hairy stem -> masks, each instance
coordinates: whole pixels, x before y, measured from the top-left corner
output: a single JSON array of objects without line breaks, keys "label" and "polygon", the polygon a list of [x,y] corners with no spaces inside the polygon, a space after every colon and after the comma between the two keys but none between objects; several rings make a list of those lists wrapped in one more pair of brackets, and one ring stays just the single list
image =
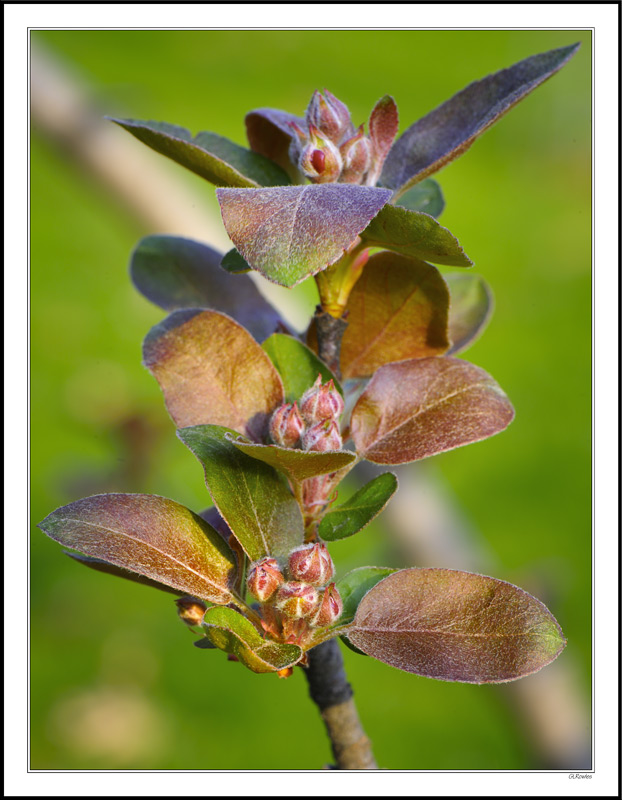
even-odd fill
[{"label": "hairy stem", "polygon": [[338,379],[341,379],[340,366],[340,357],[341,343],[343,335],[347,326],[347,322],[342,318],[336,318],[318,306],[315,311],[314,320],[316,325],[319,357],[329,368]]},{"label": "hairy stem", "polygon": [[362,727],[353,698],[353,692],[345,674],[342,655],[336,640],[333,639],[315,647],[308,652],[309,665],[304,671],[309,685],[309,691],[311,698],[317,705],[324,721],[338,769],[377,769],[370,742]]}]

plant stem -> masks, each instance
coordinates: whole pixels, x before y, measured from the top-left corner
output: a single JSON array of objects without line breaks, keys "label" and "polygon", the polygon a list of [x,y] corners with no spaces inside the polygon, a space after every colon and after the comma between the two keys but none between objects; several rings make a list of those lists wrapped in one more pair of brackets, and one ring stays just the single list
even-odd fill
[{"label": "plant stem", "polygon": [[314,320],[316,325],[319,357],[329,368],[338,379],[341,379],[340,364],[340,357],[341,341],[348,323],[342,318],[336,318],[318,306],[315,311]]},{"label": "plant stem", "polygon": [[377,769],[370,742],[362,727],[353,698],[353,692],[345,674],[342,655],[336,640],[332,639],[308,651],[309,665],[304,671],[308,682],[311,699],[316,703],[326,726],[337,768],[346,770]]}]

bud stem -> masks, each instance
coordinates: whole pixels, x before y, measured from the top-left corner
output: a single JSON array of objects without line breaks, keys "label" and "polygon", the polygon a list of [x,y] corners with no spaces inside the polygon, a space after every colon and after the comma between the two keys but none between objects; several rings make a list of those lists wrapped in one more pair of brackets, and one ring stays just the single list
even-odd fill
[{"label": "bud stem", "polygon": [[359,278],[368,258],[368,248],[358,239],[356,244],[335,263],[315,276],[316,283],[318,288],[322,310],[329,314],[336,319],[341,318],[346,308],[350,292]]}]

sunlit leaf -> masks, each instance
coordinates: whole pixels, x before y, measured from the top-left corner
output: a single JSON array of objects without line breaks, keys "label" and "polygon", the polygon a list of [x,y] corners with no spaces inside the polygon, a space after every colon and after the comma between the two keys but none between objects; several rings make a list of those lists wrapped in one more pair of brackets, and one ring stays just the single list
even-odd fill
[{"label": "sunlit leaf", "polygon": [[443,354],[450,345],[447,335],[449,295],[445,282],[435,267],[422,261],[385,251],[371,256],[348,299],[348,325],[343,336],[341,351],[341,370],[344,378],[371,376],[376,369],[386,363]]},{"label": "sunlit leaf", "polygon": [[399,195],[414,183],[437,171],[467,150],[479,136],[522,99],[561,68],[577,51],[579,44],[574,44],[533,56],[473,83],[408,128],[394,144],[385,162],[380,184],[394,188]]},{"label": "sunlit leaf", "polygon": [[319,536],[326,541],[334,541],[346,538],[358,532],[368,525],[384,508],[398,487],[397,477],[391,473],[383,473],[369,482],[360,489],[348,500],[331,510],[323,517],[318,530]]},{"label": "sunlit leaf", "polygon": [[130,267],[132,280],[140,292],[152,302],[169,311],[184,308],[210,308],[228,314],[245,327],[257,340],[262,341],[276,329],[280,321],[279,314],[260,293],[251,279],[243,276],[229,276],[220,267],[222,254],[203,244],[184,238],[169,236],[147,236],[140,241],[132,254]]},{"label": "sunlit leaf", "polygon": [[202,626],[211,642],[218,648],[234,655],[249,669],[257,673],[274,672],[296,664],[302,656],[302,650],[298,645],[277,643],[263,638],[250,621],[231,608],[213,608],[207,610]]},{"label": "sunlit leaf", "polygon": [[179,437],[197,457],[204,467],[206,484],[215,505],[252,561],[267,555],[284,556],[303,542],[303,521],[299,506],[290,491],[271,466],[242,452],[232,442],[230,436],[236,437],[236,431],[214,425],[200,425],[181,429],[177,433]]},{"label": "sunlit leaf", "polygon": [[202,519],[180,504],[162,497],[142,494],[105,494],[82,499],[54,511],[38,526],[50,537],[64,546],[138,574],[179,591],[214,603],[225,604],[233,600],[230,591],[235,575],[235,564],[233,554],[222,538]]},{"label": "sunlit leaf", "polygon": [[342,626],[349,623],[353,620],[360,602],[366,593],[380,581],[398,570],[384,567],[360,567],[351,571],[337,581],[336,585],[343,602],[343,610],[342,615],[339,619],[337,625]]},{"label": "sunlit leaf", "polygon": [[283,400],[283,389],[280,377],[265,352],[246,330],[230,318],[217,312],[193,309],[175,312],[153,328],[145,339],[143,350],[144,363],[156,378],[163,392],[168,411],[178,427],[185,427],[204,423],[225,425],[260,442],[266,431],[270,414]]},{"label": "sunlit leaf", "polygon": [[343,394],[341,387],[333,374],[311,349],[294,337],[279,333],[275,333],[263,342],[262,346],[270,358],[280,375],[284,386],[286,402],[293,402],[300,399],[306,390],[312,387],[320,374],[324,383],[332,379],[337,390]]},{"label": "sunlit leaf", "polygon": [[438,357],[405,361],[384,366],[376,372],[358,401],[352,413],[351,430],[358,454],[370,461],[381,464],[398,464],[417,460],[487,438],[505,429],[513,419],[514,411],[507,397],[494,379],[480,368],[455,357]]},{"label": "sunlit leaf", "polygon": [[376,104],[371,113],[369,123],[369,137],[372,143],[373,161],[372,175],[374,184],[380,174],[385,160],[390,150],[398,130],[399,123],[397,106],[393,98],[386,94]]},{"label": "sunlit leaf", "polygon": [[338,260],[355,239],[390,198],[390,191],[376,188],[347,184],[324,184],[264,189],[218,189],[217,193],[226,230],[237,249],[249,265],[270,280],[283,286],[292,287]]},{"label": "sunlit leaf", "polygon": [[438,218],[444,209],[445,203],[440,185],[434,179],[428,178],[415,185],[397,200],[396,204],[409,210],[423,212],[432,216]]},{"label": "sunlit leaf", "polygon": [[245,118],[248,140],[252,150],[265,156],[281,166],[290,175],[295,175],[297,170],[290,160],[288,153],[292,136],[292,129],[289,123],[295,123],[302,131],[306,130],[306,121],[302,118],[277,109],[261,108],[249,112]]},{"label": "sunlit leaf", "polygon": [[108,118],[119,125],[145,144],[161,154],[173,160],[217,186],[251,187],[284,185],[289,183],[288,175],[276,164],[258,153],[246,149],[223,137],[211,132],[201,132],[195,137],[185,128],[162,122]]},{"label": "sunlit leaf", "polygon": [[456,239],[449,230],[440,225],[432,216],[421,212],[409,210],[395,205],[389,204],[384,207],[361,234],[361,237],[367,245],[381,247],[409,256],[430,261],[436,264],[463,267],[470,267],[472,263]]},{"label": "sunlit leaf", "polygon": [[247,273],[251,271],[250,267],[235,248],[231,248],[222,258],[220,264],[221,268],[230,273],[235,274]]},{"label": "sunlit leaf", "polygon": [[405,671],[441,680],[474,683],[494,683],[510,681],[534,673],[555,659],[567,644],[559,626],[544,604],[523,590],[506,582],[476,574],[446,569],[422,569],[412,568],[399,571],[381,581],[365,595],[358,606],[352,627],[346,633],[354,645],[371,656]]},{"label": "sunlit leaf", "polygon": [[186,593],[171,587],[134,572],[131,572],[101,559],[82,555],[77,553],[66,552],[64,553],[74,560],[96,571],[122,578],[137,583],[161,590],[178,596]]},{"label": "sunlit leaf", "polygon": [[465,350],[479,337],[486,327],[493,311],[494,303],[492,291],[484,279],[477,275],[469,273],[452,273],[445,276],[450,295],[449,322],[449,337],[452,344],[447,354],[451,355]]}]

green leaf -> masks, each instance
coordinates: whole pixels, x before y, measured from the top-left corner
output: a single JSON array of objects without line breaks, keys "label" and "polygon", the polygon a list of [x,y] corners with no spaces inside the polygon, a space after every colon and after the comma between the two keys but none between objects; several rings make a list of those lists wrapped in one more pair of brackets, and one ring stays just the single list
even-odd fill
[{"label": "green leaf", "polygon": [[396,569],[381,567],[360,567],[351,571],[335,583],[343,602],[343,612],[337,624],[340,627],[351,623],[356,613],[359,603],[368,591],[387,576],[397,571]]},{"label": "green leaf", "polygon": [[410,211],[399,206],[387,204],[360,235],[368,246],[382,247],[409,256],[443,265],[466,267],[472,266],[472,262],[464,252],[457,239],[431,216],[422,212]]},{"label": "green leaf", "polygon": [[359,455],[374,463],[385,464],[399,464],[417,460],[487,438],[506,428],[513,419],[514,411],[507,397],[493,378],[480,368],[453,356],[410,360],[386,365],[378,369],[355,405],[351,421],[351,432]]},{"label": "green leaf", "polygon": [[220,265],[222,269],[232,274],[240,274],[250,272],[251,268],[238,252],[236,248],[231,248],[222,258]]},{"label": "green leaf", "polygon": [[230,441],[241,451],[252,457],[268,464],[286,474],[290,480],[297,482],[320,475],[332,473],[350,466],[356,459],[356,455],[352,452],[343,450],[322,452],[308,451],[287,448],[275,445],[261,445],[242,440],[238,437],[231,437]]},{"label": "green leaf", "polygon": [[132,280],[139,291],[152,302],[169,311],[184,308],[211,308],[229,315],[246,328],[257,340],[262,341],[274,331],[280,322],[279,314],[261,294],[250,278],[241,276],[232,277],[223,272],[220,266],[222,255],[206,245],[184,238],[169,236],[147,236],[140,241],[132,254],[130,266]]},{"label": "green leaf", "polygon": [[290,288],[336,262],[391,197],[390,190],[347,184],[325,184],[263,189],[218,189],[217,194],[226,230],[237,249],[249,265],[273,282]]},{"label": "green leaf", "polygon": [[413,184],[434,173],[466,151],[481,134],[528,94],[558,71],[575,53],[580,46],[578,43],[533,56],[473,83],[408,128],[394,144],[385,162],[381,177],[381,184],[395,189],[397,194],[401,194]]},{"label": "green leaf", "polygon": [[372,375],[378,367],[388,363],[406,359],[428,357],[446,352],[450,344],[447,336],[449,295],[445,282],[435,267],[419,260],[384,251],[371,256],[348,299],[348,325],[343,336],[341,350],[341,370],[344,378],[364,377]]},{"label": "green leaf", "polygon": [[224,425],[259,441],[264,437],[272,410],[283,402],[283,389],[280,377],[266,353],[247,331],[227,316],[213,311],[192,309],[176,311],[152,329],[145,340],[143,348],[143,362],[158,381],[163,392],[168,411],[179,428],[204,423]]},{"label": "green leaf", "polygon": [[197,457],[204,467],[206,484],[215,505],[252,561],[267,555],[284,556],[303,542],[303,519],[298,504],[288,489],[271,466],[240,451],[232,442],[230,436],[237,437],[236,432],[224,427],[213,425],[201,425],[181,429],[176,434]]},{"label": "green leaf", "polygon": [[440,185],[434,179],[428,178],[417,184],[405,193],[395,204],[412,211],[423,212],[432,216],[438,218],[444,209],[445,203]]},{"label": "green leaf", "polygon": [[289,149],[293,133],[290,123],[294,123],[303,131],[308,130],[305,119],[280,110],[268,108],[261,108],[249,112],[245,118],[248,140],[252,150],[265,156],[281,166],[289,175],[295,178],[300,178],[300,174],[289,158]]},{"label": "green leaf", "polygon": [[162,497],[143,494],[105,494],[82,499],[54,511],[39,526],[49,537],[67,547],[168,586],[177,591],[217,604],[226,604],[232,601],[231,588],[235,578],[235,564],[233,554],[220,535],[202,519],[180,504]]},{"label": "green leaf", "polygon": [[326,541],[334,541],[346,538],[358,532],[368,525],[384,508],[398,487],[397,477],[391,473],[383,473],[369,482],[356,492],[351,498],[330,511],[323,517],[318,530],[319,536]]},{"label": "green leaf", "polygon": [[288,176],[280,167],[263,156],[248,150],[223,137],[210,132],[201,132],[195,137],[185,128],[162,122],[107,118],[116,123],[152,149],[176,162],[217,186],[251,187],[266,186],[278,186],[290,183]]},{"label": "green leaf", "polygon": [[101,559],[82,555],[65,551],[65,555],[69,556],[74,560],[96,571],[122,578],[137,583],[161,590],[179,596],[185,593],[181,591],[146,577],[137,573],[131,572]]},{"label": "green leaf", "polygon": [[326,382],[332,379],[337,390],[343,395],[343,391],[334,375],[312,350],[296,338],[285,334],[275,333],[264,341],[262,345],[281,377],[284,387],[286,401],[290,403],[299,400],[306,390],[312,387],[318,376],[322,375],[322,381]]},{"label": "green leaf", "polygon": [[452,344],[448,352],[450,356],[466,349],[478,338],[485,329],[493,312],[494,302],[492,291],[484,279],[477,275],[469,273],[453,273],[445,276],[450,295],[449,322],[449,337]]},{"label": "green leaf", "polygon": [[302,656],[302,649],[296,644],[283,644],[264,639],[249,620],[231,608],[213,608],[207,610],[202,626],[211,642],[218,648],[234,655],[249,669],[257,673],[265,673],[274,672],[296,664]]},{"label": "green leaf", "polygon": [[543,604],[523,590],[506,582],[476,574],[446,569],[424,569],[412,568],[399,571],[383,579],[364,596],[358,606],[353,624],[347,631],[348,640],[367,654],[401,670],[441,680],[471,683],[496,683],[510,681],[534,673],[554,660],[564,648],[566,643],[558,623]]}]

